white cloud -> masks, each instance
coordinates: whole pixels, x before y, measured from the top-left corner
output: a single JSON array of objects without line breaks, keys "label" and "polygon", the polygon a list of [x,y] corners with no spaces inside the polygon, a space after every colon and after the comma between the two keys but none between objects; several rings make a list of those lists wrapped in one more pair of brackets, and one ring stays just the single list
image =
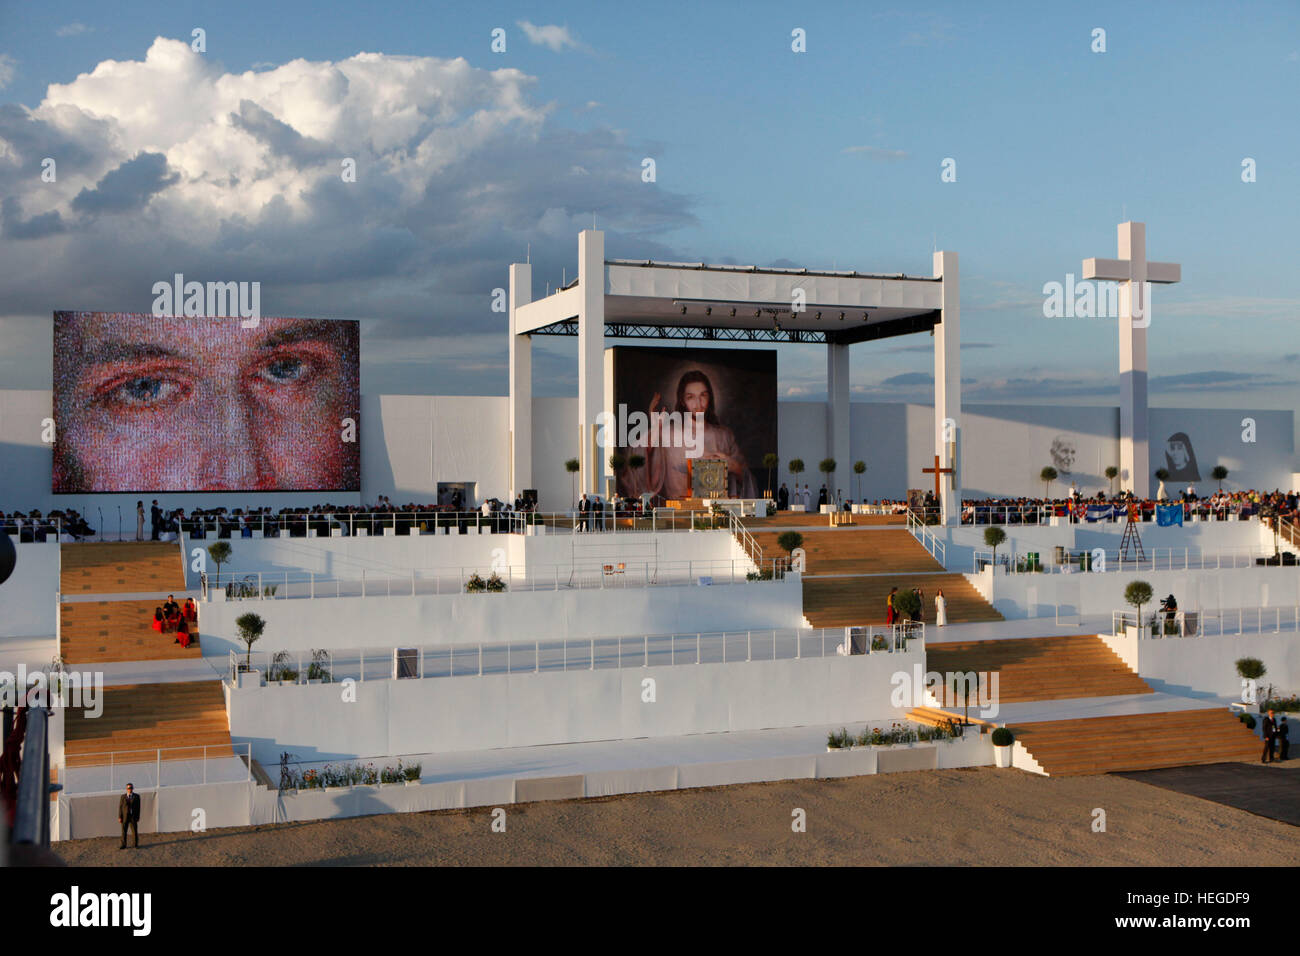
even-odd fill
[{"label": "white cloud", "polygon": [[586,48],[570,32],[568,28],[554,25],[537,26],[526,20],[521,20],[516,23],[524,32],[531,44],[544,46],[558,53],[567,48],[582,50]]},{"label": "white cloud", "polygon": [[[555,109],[531,96],[537,80],[516,69],[476,69],[464,60],[362,53],[333,63],[296,60],[262,71],[228,73],[180,40],[157,38],[141,60],[104,61],[67,83],[51,85],[37,107],[0,107],[0,260],[5,263],[6,293],[0,319],[75,307],[148,311],[152,283],[180,271],[202,281],[259,280],[264,313],[367,318],[369,344],[411,343],[428,358],[424,340],[475,330],[504,334],[487,306],[509,263],[521,260],[530,241],[537,284],[557,280],[572,256],[577,234],[598,212],[610,253],[674,258],[656,236],[694,221],[683,196],[643,189],[633,171],[643,153],[610,128],[571,130],[557,125]],[[380,389],[446,390],[447,384],[398,368]],[[57,182],[39,181],[41,159],[57,159]],[[29,365],[27,388],[48,371],[40,361]],[[0,340],[0,369],[20,345]],[[355,160],[356,182],[341,178],[343,159]]]},{"label": "white cloud", "polygon": [[94,28],[79,22],[74,22],[57,28],[55,32],[57,37],[68,37],[82,35],[88,33],[93,32]]},{"label": "white cloud", "polygon": [[16,70],[16,61],[10,56],[6,54],[0,54],[0,89],[7,87],[14,77]]}]

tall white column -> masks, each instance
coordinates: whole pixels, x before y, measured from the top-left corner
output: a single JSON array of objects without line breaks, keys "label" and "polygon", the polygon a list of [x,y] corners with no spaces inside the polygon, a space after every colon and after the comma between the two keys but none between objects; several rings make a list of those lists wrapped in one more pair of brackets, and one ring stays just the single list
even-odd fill
[{"label": "tall white column", "polygon": [[1151,473],[1149,458],[1147,328],[1150,322],[1149,302],[1145,301],[1147,275],[1145,223],[1127,222],[1118,226],[1118,254],[1120,259],[1129,261],[1129,281],[1121,285],[1119,331],[1120,411],[1120,465],[1122,482],[1139,498],[1149,498]]},{"label": "tall white column", "polygon": [[509,455],[509,497],[512,501],[526,488],[532,487],[532,413],[531,336],[518,334],[516,310],[532,301],[531,264],[516,264],[510,265],[509,276]]},{"label": "tall white column", "polygon": [[940,251],[933,254],[933,268],[935,276],[942,279],[941,322],[934,328],[935,394],[934,453],[939,456],[941,467],[954,469],[952,475],[940,475],[942,521],[946,525],[960,525],[961,493],[961,463],[960,319],[958,254],[951,251]]},{"label": "tall white column", "polygon": [[606,283],[604,259],[604,233],[596,230],[583,230],[579,235],[579,285],[581,305],[578,320],[578,375],[579,381],[577,437],[579,441],[580,479],[580,493],[597,494],[602,492],[605,467],[602,451],[596,444],[598,417],[604,407],[604,300]]},{"label": "tall white column", "polygon": [[833,475],[834,487],[828,487],[828,498],[834,503],[837,489],[845,489],[846,495],[852,496],[852,488],[847,479],[852,475],[850,457],[850,429],[849,344],[828,344],[827,349],[827,454],[836,461],[837,468]]}]

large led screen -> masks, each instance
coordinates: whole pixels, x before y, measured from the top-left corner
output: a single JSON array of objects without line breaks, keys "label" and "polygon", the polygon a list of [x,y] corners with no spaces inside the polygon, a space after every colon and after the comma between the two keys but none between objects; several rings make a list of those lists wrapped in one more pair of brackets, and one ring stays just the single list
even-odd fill
[{"label": "large led screen", "polygon": [[360,491],[359,322],[262,317],[249,327],[238,318],[196,318],[133,313],[55,312],[54,321],[53,378],[55,425],[53,492]]},{"label": "large led screen", "polygon": [[768,483],[761,463],[765,454],[777,452],[777,358],[774,350],[616,347],[613,351],[613,388],[615,407],[608,446],[616,446],[626,462],[616,475],[618,492],[632,497],[649,492],[657,503],[691,497],[691,459],[723,459],[726,463],[728,496],[757,499]]}]

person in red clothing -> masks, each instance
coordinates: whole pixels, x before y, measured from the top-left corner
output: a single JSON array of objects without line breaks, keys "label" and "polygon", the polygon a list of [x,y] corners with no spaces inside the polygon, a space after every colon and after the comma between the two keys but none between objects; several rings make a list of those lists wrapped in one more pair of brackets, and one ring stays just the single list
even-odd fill
[{"label": "person in red clothing", "polygon": [[153,630],[162,633],[164,628],[164,614],[161,606],[157,606],[155,610],[151,624]]},{"label": "person in red clothing", "polygon": [[187,598],[183,611],[183,615],[186,621],[193,623],[197,621],[197,606],[192,598]]},{"label": "person in red clothing", "polygon": [[188,626],[184,617],[178,620],[176,643],[180,644],[183,648],[188,648],[190,644],[191,640]]}]

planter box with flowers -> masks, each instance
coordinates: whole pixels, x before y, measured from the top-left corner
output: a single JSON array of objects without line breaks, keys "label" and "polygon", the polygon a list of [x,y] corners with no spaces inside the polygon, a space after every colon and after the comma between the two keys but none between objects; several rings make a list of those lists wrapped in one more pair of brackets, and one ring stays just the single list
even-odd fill
[{"label": "planter box with flowers", "polygon": [[486,580],[477,573],[473,574],[465,584],[465,593],[501,593],[507,590],[506,582],[494,571]]}]

